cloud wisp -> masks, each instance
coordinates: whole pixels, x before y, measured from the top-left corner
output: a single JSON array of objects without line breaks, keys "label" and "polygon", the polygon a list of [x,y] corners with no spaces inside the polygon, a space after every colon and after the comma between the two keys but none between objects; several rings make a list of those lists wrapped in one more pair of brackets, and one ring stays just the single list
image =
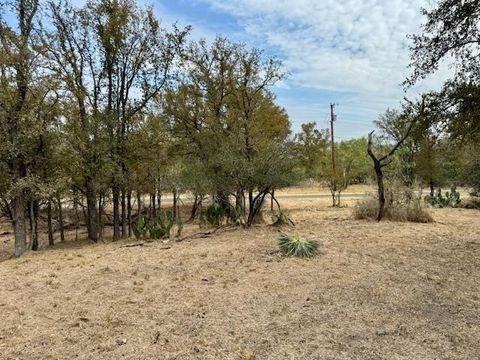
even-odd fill
[{"label": "cloud wisp", "polygon": [[[227,0],[197,0],[206,4],[217,11],[221,11],[237,18],[244,31],[243,35],[245,42],[262,45],[271,53],[279,54],[283,58],[286,69],[290,75],[286,85],[297,89],[303,87],[317,89],[322,92],[324,98],[339,96],[346,102],[345,114],[349,114],[352,120],[358,112],[359,121],[371,121],[387,107],[397,106],[405,94],[401,84],[408,75],[409,52],[407,35],[418,31],[423,19],[420,10],[421,6],[428,6],[427,0],[321,0],[299,0],[295,1],[281,0],[238,0],[234,2]],[[438,87],[443,77],[439,75],[420,85],[422,89]],[[417,87],[411,90],[409,96],[414,96],[421,88]]]}]

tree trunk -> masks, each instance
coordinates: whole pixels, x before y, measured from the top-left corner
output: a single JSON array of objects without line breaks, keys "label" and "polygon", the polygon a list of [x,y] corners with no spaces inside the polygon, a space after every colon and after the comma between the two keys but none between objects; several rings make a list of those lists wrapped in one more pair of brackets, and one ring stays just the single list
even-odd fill
[{"label": "tree trunk", "polygon": [[377,218],[377,221],[381,221],[385,214],[385,194],[384,190],[383,173],[382,168],[379,164],[375,164],[375,170],[377,182],[378,190],[378,196],[379,206]]},{"label": "tree trunk", "polygon": [[128,237],[127,220],[127,211],[126,198],[126,194],[125,189],[122,189],[121,194],[121,235],[123,239],[127,238]]},{"label": "tree trunk", "polygon": [[177,219],[177,191],[175,190],[173,190],[173,218],[175,222]]},{"label": "tree trunk", "polygon": [[202,196],[197,194],[195,194],[195,196],[191,211],[191,213],[190,217],[188,221],[193,221],[195,218],[202,202]]},{"label": "tree trunk", "polygon": [[64,225],[63,210],[60,196],[57,197],[58,211],[58,217],[61,243],[65,241]]},{"label": "tree trunk", "polygon": [[161,187],[158,187],[157,192],[157,206],[160,211],[161,208],[162,196],[162,192],[160,188]]},{"label": "tree trunk", "polygon": [[152,215],[154,218],[157,214],[156,207],[157,204],[156,203],[156,195],[155,190],[151,195],[151,201],[152,211]]},{"label": "tree trunk", "polygon": [[273,188],[271,192],[270,207],[271,212],[275,211],[274,210],[274,203],[275,189]]},{"label": "tree trunk", "polygon": [[99,193],[98,208],[98,227],[99,239],[101,239],[103,238],[104,230],[103,215],[104,211],[104,195],[100,194]]},{"label": "tree trunk", "polygon": [[435,196],[434,183],[432,179],[431,178],[429,182],[430,190],[430,196],[433,198]]},{"label": "tree trunk", "polygon": [[92,179],[87,179],[86,184],[86,190],[87,212],[86,221],[88,234],[88,238],[93,241],[97,242],[98,238],[98,217],[96,196]]},{"label": "tree trunk", "polygon": [[128,228],[128,237],[131,237],[132,235],[132,200],[131,202],[132,196],[132,192],[133,191],[129,190],[127,196],[127,210]]},{"label": "tree trunk", "polygon": [[248,217],[246,223],[246,227],[251,227],[255,222],[255,220],[261,209],[263,205],[265,198],[266,194],[268,193],[268,189],[267,189],[263,191],[261,191],[254,199],[253,196],[253,191],[249,191],[249,200],[251,197],[251,201],[249,205],[249,212]]},{"label": "tree trunk", "polygon": [[141,214],[142,210],[142,202],[140,190],[139,192],[138,189],[136,193],[137,197],[137,216]]},{"label": "tree trunk", "polygon": [[15,256],[21,256],[26,250],[26,238],[25,199],[23,193],[18,193],[14,198],[12,202],[13,224],[14,228],[15,244]]},{"label": "tree trunk", "polygon": [[78,200],[76,192],[74,192],[74,198],[73,203],[75,215],[75,240],[78,241],[78,232],[80,224],[80,218],[78,210]]},{"label": "tree trunk", "polygon": [[248,213],[247,217],[245,221],[246,226],[249,227],[253,224],[253,220],[254,214],[253,215],[254,209],[254,200],[253,191],[254,190],[250,189],[248,191],[248,198],[249,202],[248,209]]},{"label": "tree trunk", "polygon": [[54,244],[53,232],[52,219],[52,206],[51,201],[52,200],[48,199],[47,204],[47,218],[48,238],[48,244],[49,246],[53,246]]},{"label": "tree trunk", "polygon": [[112,186],[112,190],[113,212],[113,240],[115,241],[119,239],[120,239],[120,206],[119,201],[120,203],[120,192],[117,184],[113,184]]},{"label": "tree trunk", "polygon": [[33,221],[34,223],[33,204],[33,200],[30,200],[28,205],[29,207],[28,211],[30,212],[28,213],[29,219],[29,228],[30,242],[31,243],[27,244],[27,248],[31,248],[34,241],[34,229],[33,231],[34,226]]},{"label": "tree trunk", "polygon": [[150,219],[152,216],[152,196],[150,192],[149,195],[149,208],[148,212]]},{"label": "tree trunk", "polygon": [[38,203],[35,199],[30,202],[30,227],[31,245],[31,249],[36,252],[39,248],[38,235]]},{"label": "tree trunk", "polygon": [[237,187],[237,188],[235,196],[235,206],[239,216],[241,215],[245,216],[245,197],[243,189],[241,187]]}]

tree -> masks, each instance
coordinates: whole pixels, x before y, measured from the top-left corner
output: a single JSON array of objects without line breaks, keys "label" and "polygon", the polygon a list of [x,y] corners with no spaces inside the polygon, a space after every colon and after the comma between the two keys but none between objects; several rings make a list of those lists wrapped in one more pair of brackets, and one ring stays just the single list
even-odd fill
[{"label": "tree", "polygon": [[438,70],[439,66],[443,61],[452,59],[455,63],[456,75],[462,78],[479,80],[480,61],[480,0],[440,0],[432,10],[423,9],[422,13],[427,18],[421,33],[411,36],[413,43],[411,47],[411,61],[412,75],[405,81],[405,85],[412,85],[421,79]]},{"label": "tree", "polygon": [[66,128],[74,138],[73,143],[80,168],[80,175],[74,185],[84,194],[87,204],[87,225],[89,238],[96,241],[100,233],[101,214],[108,187],[111,187],[113,206],[113,238],[127,237],[128,199],[130,191],[127,146],[129,135],[136,122],[142,118],[169,82],[174,61],[189,28],[182,30],[175,29],[171,34],[161,29],[152,9],[142,9],[130,0],[115,1],[105,0],[91,1],[82,8],[75,8],[63,0],[49,2],[52,30],[46,30],[43,43],[48,57],[50,69],[57,75],[64,87],[69,112]]},{"label": "tree", "polygon": [[286,139],[290,131],[288,117],[283,109],[274,104],[274,99],[268,88],[281,78],[280,63],[274,59],[263,60],[261,51],[257,49],[247,49],[244,45],[231,42],[223,38],[217,38],[209,47],[204,40],[189,46],[184,56],[185,75],[176,90],[167,93],[165,113],[169,120],[174,136],[185,139],[185,151],[189,154],[195,154],[211,180],[215,201],[225,209],[232,208],[229,199],[230,194],[235,196],[237,212],[242,215],[244,224],[248,227],[252,225],[262,206],[265,198],[282,180],[279,171],[280,162],[287,160]]},{"label": "tree", "polygon": [[[126,144],[133,121],[147,108],[151,101],[156,99],[172,77],[172,67],[180,46],[189,29],[179,30],[169,33],[162,29],[151,8],[142,9],[131,0],[99,0],[88,3],[84,13],[90,20],[89,24],[93,23],[91,31],[96,42],[94,46],[99,50],[94,54],[104,69],[106,101],[102,106],[102,113],[105,117],[110,140],[110,154],[113,166],[112,187],[114,229],[114,239],[120,238],[120,223],[123,237],[127,236],[126,226],[127,222],[126,202],[128,170],[126,160]],[[121,202],[121,220],[119,208]]]},{"label": "tree", "polygon": [[[384,216],[385,212],[385,192],[384,179],[383,168],[390,164],[393,159],[394,154],[395,154],[407,139],[415,123],[414,121],[410,121],[407,129],[403,135],[397,140],[391,148],[385,155],[381,156],[376,155],[373,150],[373,137],[374,131],[370,132],[368,136],[367,152],[371,159],[372,159],[376,176],[378,197],[379,206],[378,210],[377,221],[381,221]],[[391,112],[387,112],[388,115]]]},{"label": "tree", "polygon": [[313,179],[318,180],[322,175],[322,169],[326,160],[326,155],[328,148],[328,142],[329,136],[326,130],[317,129],[315,123],[306,123],[301,125],[301,132],[295,135],[295,140],[294,149],[299,169],[301,173],[301,177],[305,179]]},{"label": "tree", "polygon": [[371,166],[369,157],[365,150],[367,146],[367,138],[363,137],[359,138],[341,141],[336,147],[338,160],[337,161],[342,169],[346,169],[348,166],[348,185],[355,183],[364,183],[371,178]]},{"label": "tree", "polygon": [[[404,136],[412,121],[412,117],[407,115],[408,110],[403,108],[403,112],[392,109],[387,109],[385,113],[380,116],[374,123],[381,131],[384,138],[388,141],[392,141],[398,143]],[[418,147],[416,139],[413,136],[408,139],[404,140],[399,148],[397,154],[399,158],[398,164],[399,170],[396,175],[400,177],[404,186],[411,191],[415,178],[415,157]]]},{"label": "tree", "polygon": [[423,10],[426,20],[421,33],[412,36],[413,44],[410,49],[412,74],[405,82],[406,86],[411,86],[420,80],[437,71],[441,62],[453,62],[455,73],[453,79],[446,81],[442,90],[436,94],[435,104],[437,113],[436,122],[444,131],[453,137],[468,140],[478,141],[478,135],[480,131],[479,111],[480,107],[480,6],[480,0],[467,0],[463,1],[451,0],[440,0],[432,10]]},{"label": "tree", "polygon": [[31,114],[35,111],[30,105],[32,86],[35,82],[38,75],[38,54],[35,49],[37,43],[34,35],[35,27],[35,19],[38,9],[38,0],[17,0],[11,6],[12,13],[18,22],[13,26],[9,26],[3,16],[3,7],[0,12],[0,116],[2,136],[2,142],[7,145],[2,149],[1,160],[7,165],[9,181],[9,206],[13,221],[15,237],[15,255],[20,256],[26,251],[26,207],[27,203],[26,192],[28,186],[26,156],[29,147],[31,132],[29,128],[32,119]]}]

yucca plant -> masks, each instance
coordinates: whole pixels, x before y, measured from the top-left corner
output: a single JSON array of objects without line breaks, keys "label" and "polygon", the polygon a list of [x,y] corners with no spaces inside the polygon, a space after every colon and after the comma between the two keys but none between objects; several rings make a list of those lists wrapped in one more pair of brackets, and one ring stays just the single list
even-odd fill
[{"label": "yucca plant", "polygon": [[315,255],[318,251],[320,244],[317,240],[301,238],[301,237],[289,235],[282,232],[278,238],[278,244],[281,250],[284,254],[288,256],[305,257],[311,257]]}]

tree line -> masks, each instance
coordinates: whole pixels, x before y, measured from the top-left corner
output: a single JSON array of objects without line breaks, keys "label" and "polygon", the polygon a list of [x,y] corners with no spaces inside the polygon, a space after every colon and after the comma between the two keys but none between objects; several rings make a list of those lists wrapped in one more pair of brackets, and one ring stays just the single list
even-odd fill
[{"label": "tree line", "polygon": [[[369,138],[353,139],[336,144],[336,169],[332,171],[328,130],[318,129],[314,123],[302,124],[299,134],[293,134],[287,112],[277,104],[271,88],[285,77],[281,62],[264,54],[261,50],[219,36],[211,42],[190,40],[190,27],[165,30],[151,8],[141,6],[132,0],[91,0],[79,8],[66,0],[13,0],[1,5],[0,16],[0,195],[2,213],[12,220],[15,239],[15,255],[22,255],[28,248],[38,249],[39,223],[45,215],[50,245],[53,241],[53,217],[59,222],[60,238],[64,239],[64,207],[74,211],[76,226],[85,223],[89,240],[99,241],[107,225],[112,227],[114,240],[131,236],[133,222],[141,213],[153,218],[161,211],[163,193],[173,193],[173,215],[177,220],[181,193],[190,192],[194,198],[190,219],[200,216],[205,199],[246,228],[254,224],[267,198],[275,199],[275,190],[308,179],[322,180],[330,187],[334,206],[340,205],[340,194],[348,185],[373,180],[372,163],[367,151]],[[370,151],[388,160],[387,177],[399,178],[410,188],[416,180],[432,188],[452,184],[478,187],[479,159],[477,155],[479,94],[475,26],[478,21],[478,1],[465,1],[463,5],[445,0],[434,11],[426,12],[427,22],[421,35],[413,36],[412,75],[405,83],[410,86],[437,69],[440,59],[451,53],[459,65],[455,77],[447,82],[441,91],[423,94],[415,101],[406,101],[401,109],[388,111],[378,119],[377,126],[381,131],[380,142],[370,143]],[[389,157],[394,142],[402,142]],[[449,26],[437,27],[438,22],[446,22]]]}]

